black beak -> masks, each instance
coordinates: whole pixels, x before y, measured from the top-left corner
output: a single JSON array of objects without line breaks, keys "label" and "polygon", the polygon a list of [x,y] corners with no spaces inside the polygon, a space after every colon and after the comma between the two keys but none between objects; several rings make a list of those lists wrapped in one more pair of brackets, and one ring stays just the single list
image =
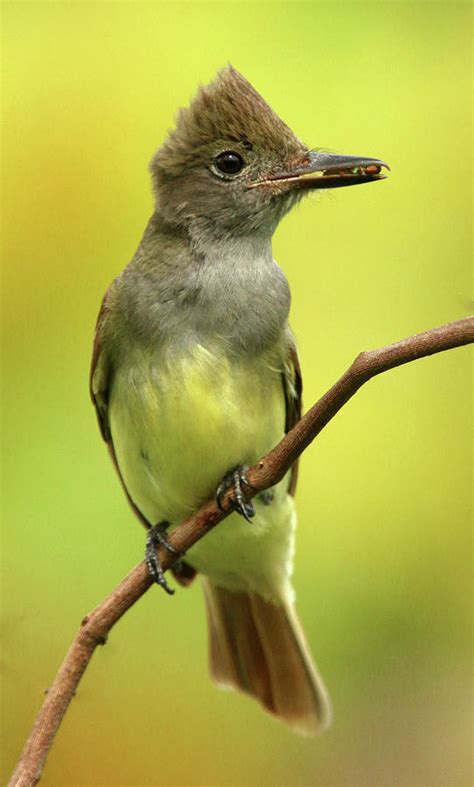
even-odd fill
[{"label": "black beak", "polygon": [[382,160],[371,158],[320,152],[309,152],[301,164],[284,172],[278,173],[258,182],[251,184],[251,188],[262,185],[302,189],[310,189],[333,188],[370,182],[385,179],[386,175],[381,173],[382,168],[390,170],[389,166]]}]

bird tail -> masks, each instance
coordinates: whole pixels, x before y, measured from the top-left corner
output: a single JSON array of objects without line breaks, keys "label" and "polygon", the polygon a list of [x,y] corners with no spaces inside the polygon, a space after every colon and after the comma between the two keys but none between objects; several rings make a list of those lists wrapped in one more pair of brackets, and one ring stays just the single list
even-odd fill
[{"label": "bird tail", "polygon": [[309,652],[303,632],[292,604],[287,602],[278,604],[267,601],[257,594],[242,592],[232,592],[215,585],[209,579],[203,578],[209,628],[209,659],[211,676],[218,685],[241,690],[258,700],[267,711],[284,721],[296,731],[307,736],[322,732],[330,724],[331,710],[327,693]]}]

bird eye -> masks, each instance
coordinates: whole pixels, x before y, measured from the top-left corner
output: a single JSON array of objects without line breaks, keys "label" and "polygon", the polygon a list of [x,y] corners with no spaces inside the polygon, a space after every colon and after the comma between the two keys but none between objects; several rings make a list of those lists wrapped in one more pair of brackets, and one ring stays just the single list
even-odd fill
[{"label": "bird eye", "polygon": [[215,163],[216,167],[223,173],[229,175],[234,175],[241,171],[244,165],[244,161],[240,155],[233,151],[226,151],[216,156]]}]

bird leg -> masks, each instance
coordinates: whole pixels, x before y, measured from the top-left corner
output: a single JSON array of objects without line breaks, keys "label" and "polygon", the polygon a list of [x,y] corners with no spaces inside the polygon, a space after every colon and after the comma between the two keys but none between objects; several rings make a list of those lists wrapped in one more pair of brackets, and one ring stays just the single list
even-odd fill
[{"label": "bird leg", "polygon": [[171,570],[173,576],[180,585],[187,588],[194,580],[198,572],[188,563],[181,559],[179,559],[172,565]]},{"label": "bird leg", "polygon": [[274,497],[274,493],[271,489],[267,489],[263,491],[258,495],[258,498],[264,505],[269,506],[273,501]]},{"label": "bird leg", "polygon": [[251,486],[246,476],[246,472],[249,466],[243,465],[233,469],[227,474],[219,485],[216,492],[216,501],[220,509],[223,510],[222,499],[225,493],[229,489],[233,489],[234,493],[234,497],[231,501],[231,506],[249,522],[255,514],[255,510],[252,501],[246,501],[242,486],[244,484],[249,487]]},{"label": "bird leg", "polygon": [[168,594],[173,595],[175,591],[170,587],[165,578],[156,549],[160,545],[171,554],[177,556],[183,554],[174,548],[169,542],[166,536],[166,530],[170,523],[166,521],[162,521],[149,528],[147,533],[145,553],[145,560],[150,575],[154,582],[161,586]]}]

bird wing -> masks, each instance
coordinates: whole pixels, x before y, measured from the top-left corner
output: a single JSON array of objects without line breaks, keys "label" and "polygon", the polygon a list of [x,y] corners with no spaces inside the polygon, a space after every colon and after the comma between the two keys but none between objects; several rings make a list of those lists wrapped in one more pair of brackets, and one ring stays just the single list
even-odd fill
[{"label": "bird wing", "polygon": [[[301,417],[302,409],[302,379],[300,366],[296,346],[294,341],[291,336],[288,346],[288,354],[283,375],[283,383],[286,407],[286,413],[285,432],[289,432]],[[295,493],[298,471],[298,459],[293,465],[291,469],[289,492],[293,497]]]},{"label": "bird wing", "polygon": [[111,442],[111,435],[108,420],[107,410],[110,373],[110,365],[102,350],[102,335],[105,322],[107,318],[108,308],[107,301],[110,290],[107,290],[102,301],[96,324],[91,363],[89,384],[90,388],[90,395],[96,411],[99,426],[102,436],[107,443]]},{"label": "bird wing", "polygon": [[148,528],[150,524],[134,502],[129,493],[120,471],[114,448],[108,417],[108,409],[109,391],[113,370],[110,360],[104,351],[102,343],[104,326],[107,319],[109,308],[108,301],[111,291],[110,287],[106,292],[101,305],[96,325],[90,371],[90,395],[96,411],[99,426],[102,436],[107,444],[108,450],[122,486],[130,505],[140,522]]}]

